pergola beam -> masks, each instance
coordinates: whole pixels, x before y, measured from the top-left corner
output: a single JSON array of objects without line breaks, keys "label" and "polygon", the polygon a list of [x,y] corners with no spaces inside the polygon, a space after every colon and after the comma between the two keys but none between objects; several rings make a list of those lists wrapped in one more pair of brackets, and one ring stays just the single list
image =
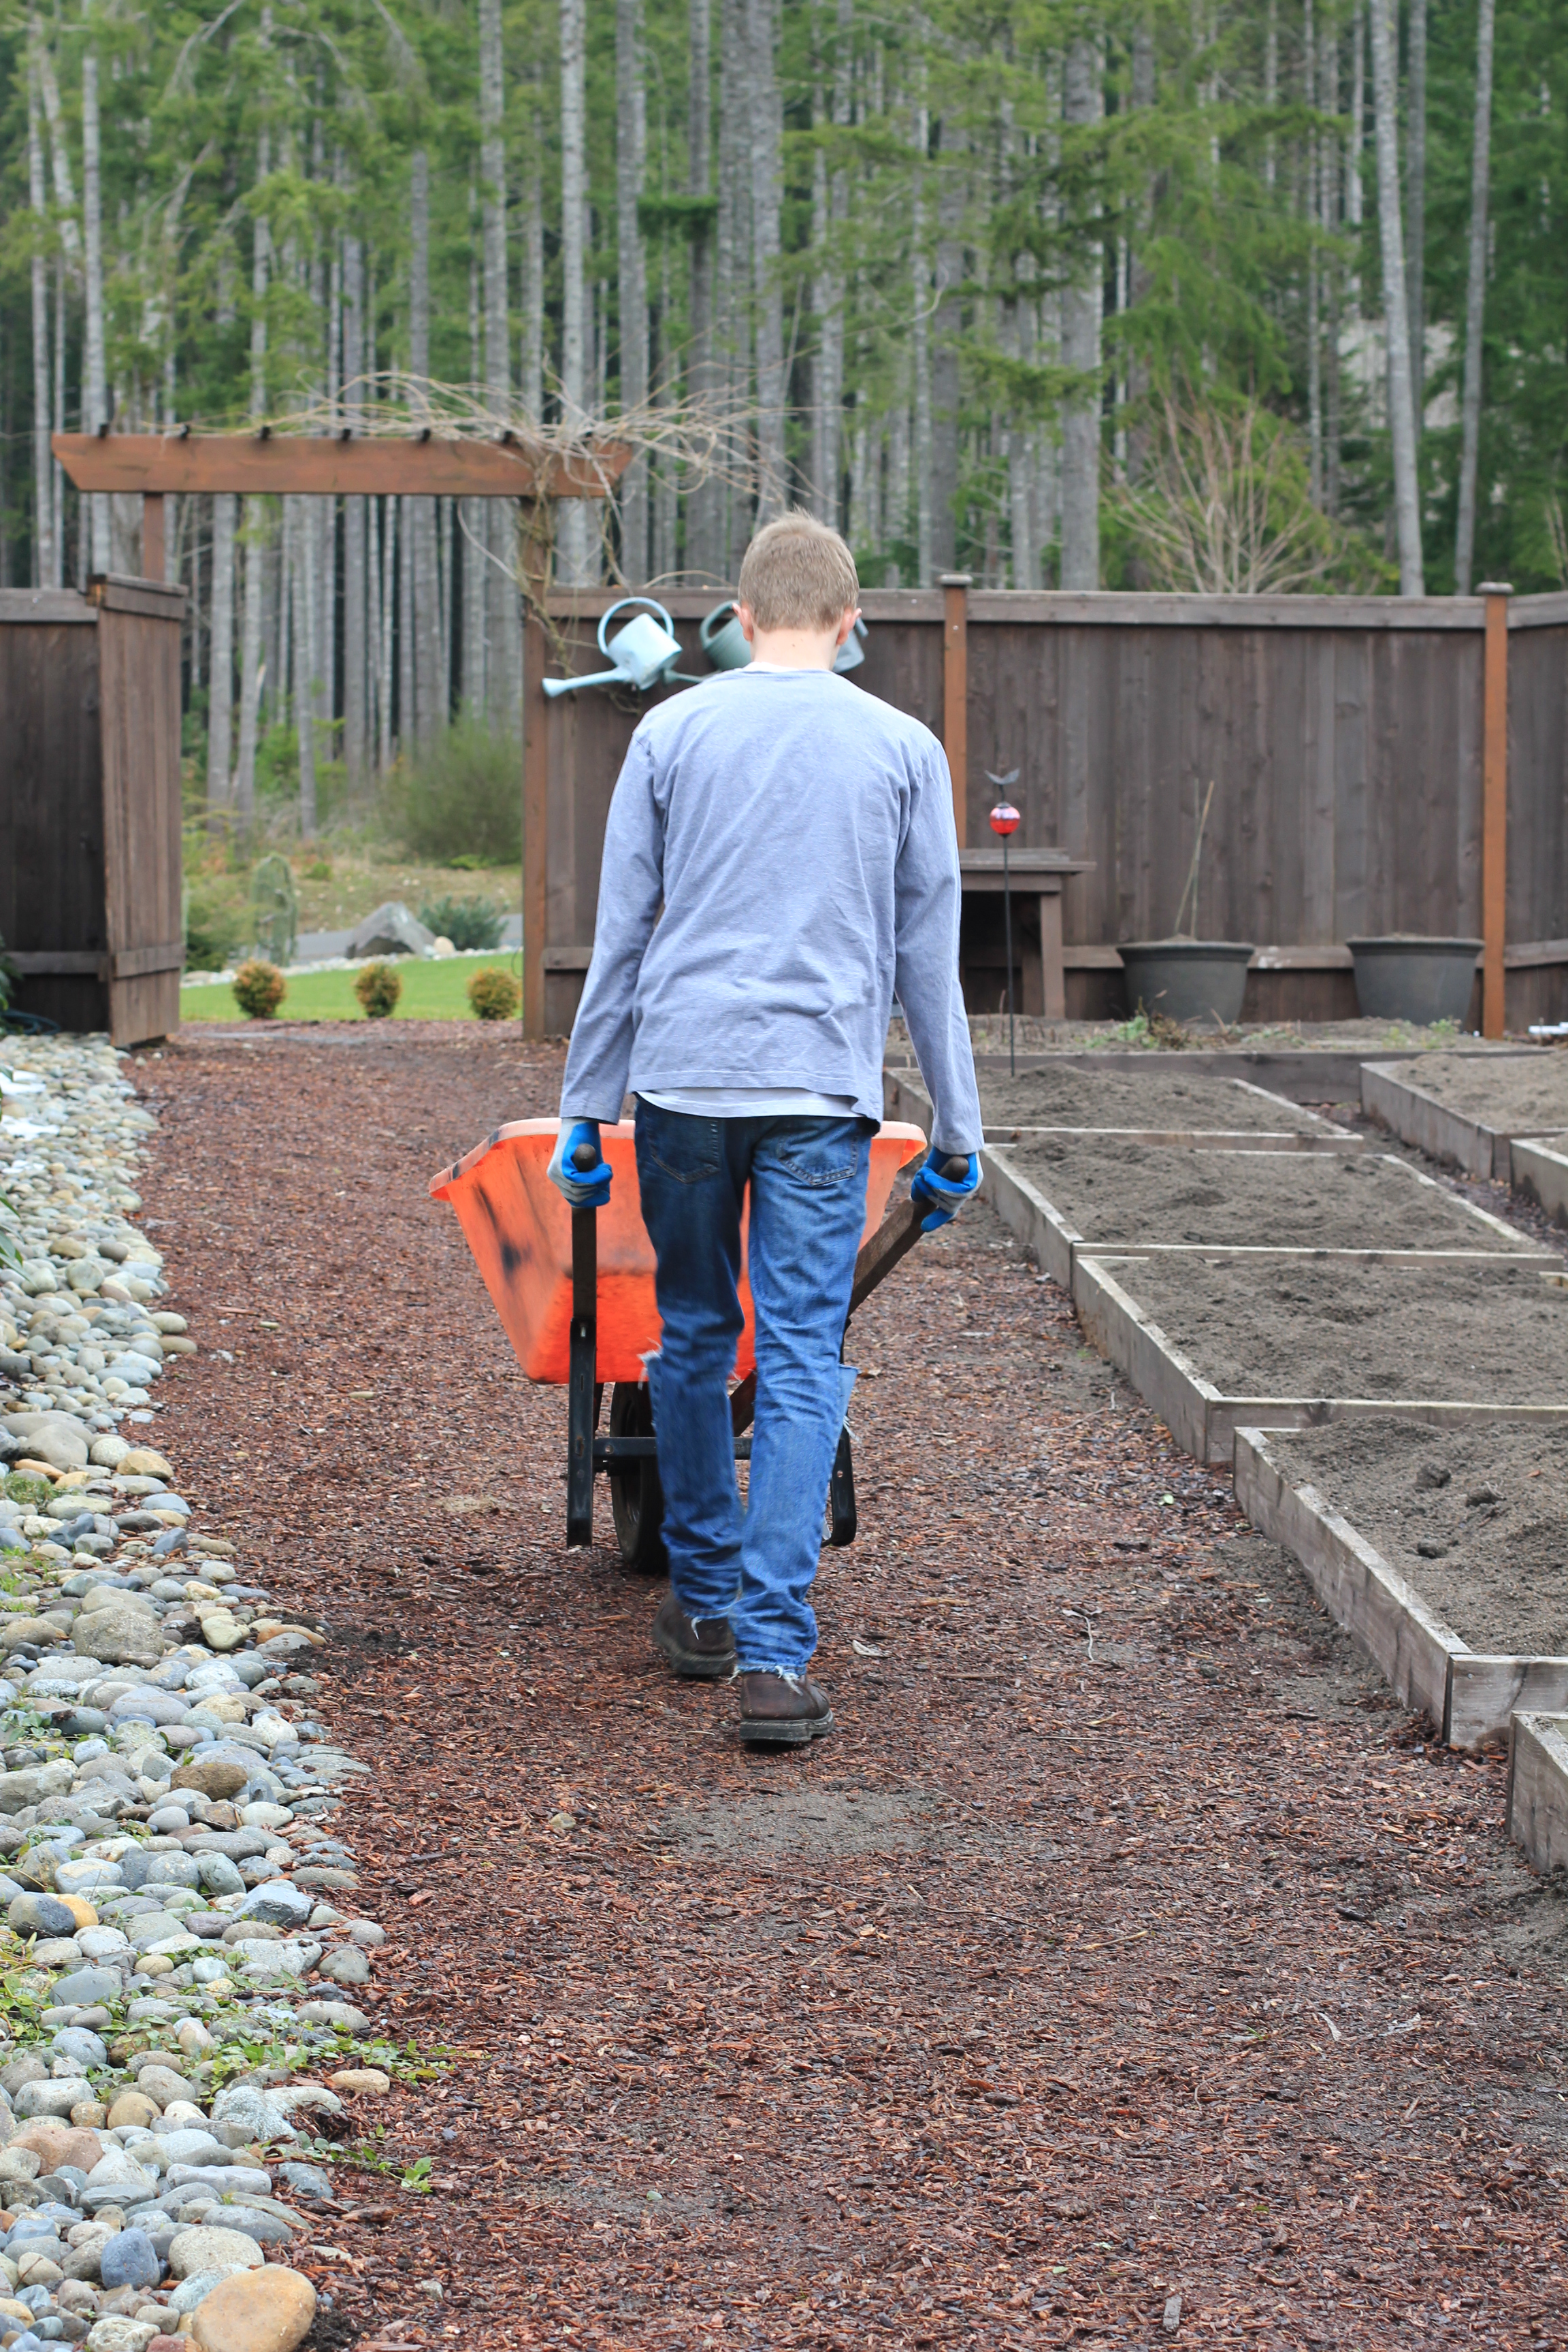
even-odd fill
[{"label": "pergola beam", "polygon": [[605,496],[633,456],[629,445],[610,441],[594,443],[586,452],[549,456],[542,464],[519,441],[375,436],[356,439],[305,435],[56,435],[50,445],[69,479],[82,492],[137,493],[151,499],[171,494],[437,496],[465,498],[598,498]]}]

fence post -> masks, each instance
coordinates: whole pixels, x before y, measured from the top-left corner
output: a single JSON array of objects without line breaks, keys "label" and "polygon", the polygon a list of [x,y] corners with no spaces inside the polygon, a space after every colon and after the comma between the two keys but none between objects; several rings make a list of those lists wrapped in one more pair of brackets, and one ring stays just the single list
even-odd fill
[{"label": "fence post", "polygon": [[144,493],[142,499],[142,577],[159,582],[163,582],[165,563],[164,499],[162,493]]},{"label": "fence post", "polygon": [[957,841],[961,848],[966,845],[967,772],[967,595],[972,575],[946,572],[938,577],[944,594],[943,741],[951,774]]},{"label": "fence post", "polygon": [[1505,971],[1508,787],[1508,623],[1510,583],[1482,583],[1479,592],[1485,600],[1484,677],[1483,697],[1482,1035],[1500,1040],[1505,1033]]},{"label": "fence post", "polygon": [[544,628],[533,605],[525,605],[522,791],[522,888],[523,1034],[531,1039],[544,1036],[544,947],[545,943],[549,784],[549,706],[542,689],[546,655]]}]

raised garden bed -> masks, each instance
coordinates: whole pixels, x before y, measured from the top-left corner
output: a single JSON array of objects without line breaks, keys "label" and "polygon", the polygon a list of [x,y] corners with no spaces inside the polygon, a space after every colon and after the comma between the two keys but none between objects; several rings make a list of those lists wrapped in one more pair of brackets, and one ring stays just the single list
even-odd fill
[{"label": "raised garden bed", "polygon": [[1491,1420],[1568,1423],[1563,1373],[1568,1342],[1568,1293],[1550,1259],[1387,1262],[1376,1258],[1257,1254],[1248,1257],[1204,1252],[1078,1257],[1074,1268],[1074,1299],[1092,1344],[1127,1373],[1183,1447],[1200,1460],[1228,1465],[1239,1426],[1289,1428],[1392,1415],[1437,1425]]},{"label": "raised garden bed", "polygon": [[1038,1139],[986,1151],[987,1190],[1005,1222],[1036,1247],[1047,1272],[1066,1284],[1081,1252],[1145,1248],[1352,1250],[1406,1255],[1439,1252],[1510,1255],[1530,1251],[1528,1240],[1501,1221],[1463,1201],[1404,1161],[1381,1154],[1353,1155],[1156,1148],[1113,1139]]},{"label": "raised garden bed", "polygon": [[[1434,1578],[1431,1563],[1411,1555],[1417,1574],[1406,1574],[1389,1554],[1401,1547],[1373,1540],[1361,1512],[1378,1519],[1377,1490],[1415,1477],[1422,1441],[1440,1451],[1428,1465],[1457,1459],[1467,1440],[1507,1478],[1505,1443],[1527,1449],[1551,1434],[1499,1426],[1440,1432],[1394,1419],[1296,1433],[1247,1426],[1236,1433],[1236,1477],[1237,1500],[1258,1530],[1293,1551],[1325,1605],[1380,1667],[1403,1702],[1426,1714],[1450,1744],[1467,1748],[1505,1736],[1517,1707],[1553,1708],[1568,1705],[1568,1654],[1531,1650],[1500,1631],[1506,1619],[1495,1576]],[[1397,1505],[1384,1494],[1383,1520],[1398,1536]]]},{"label": "raised garden bed", "polygon": [[1568,1128],[1568,1055],[1538,1047],[1492,1055],[1429,1055],[1417,1063],[1368,1061],[1362,1070],[1362,1097],[1364,1109],[1406,1142],[1480,1178],[1512,1182],[1510,1139]]},{"label": "raised garden bed", "polygon": [[980,1090],[987,1132],[1029,1127],[1074,1129],[1275,1134],[1335,1140],[1335,1131],[1312,1112],[1240,1078],[1188,1076],[1168,1066],[1140,1077],[1060,1066],[1022,1071],[1016,1079],[990,1072],[981,1073]]}]

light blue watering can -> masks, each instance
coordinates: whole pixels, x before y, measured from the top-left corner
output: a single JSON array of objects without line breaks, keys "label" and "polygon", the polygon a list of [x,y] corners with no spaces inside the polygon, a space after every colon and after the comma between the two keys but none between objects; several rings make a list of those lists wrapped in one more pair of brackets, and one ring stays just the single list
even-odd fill
[{"label": "light blue watering can", "polygon": [[[668,613],[652,598],[631,596],[619,600],[606,610],[598,625],[597,641],[601,651],[615,666],[610,670],[576,677],[542,680],[544,694],[552,699],[592,686],[625,684],[642,693],[682,676],[672,668],[681,652]],[[605,632],[613,616],[630,606],[644,607],[610,639]],[[684,677],[681,682],[698,682],[694,677]]]},{"label": "light blue watering can", "polygon": [[[748,666],[752,657],[751,646],[742,633],[734,601],[726,600],[714,607],[703,619],[699,631],[700,646],[716,669],[726,670]],[[839,650],[833,667],[841,675],[859,666],[864,660],[862,645],[867,634],[865,622],[858,620],[853,633]]]}]

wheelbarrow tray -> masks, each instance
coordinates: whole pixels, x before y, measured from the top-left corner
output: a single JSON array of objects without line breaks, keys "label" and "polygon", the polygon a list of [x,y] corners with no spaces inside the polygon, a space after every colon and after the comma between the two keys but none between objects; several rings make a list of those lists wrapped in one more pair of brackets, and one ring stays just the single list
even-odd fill
[{"label": "wheelbarrow tray", "polygon": [[[553,1118],[506,1125],[430,1181],[430,1196],[451,1204],[522,1369],[534,1382],[565,1385],[569,1379],[573,1292],[572,1209],[546,1174],[559,1131]],[[614,1172],[609,1204],[597,1213],[597,1313],[595,1378],[600,1382],[639,1382],[645,1378],[643,1358],[658,1347],[661,1326],[655,1300],[653,1248],[641,1217],[632,1124],[621,1122],[600,1127],[601,1152]],[[898,1170],[925,1151],[927,1139],[915,1125],[885,1123],[871,1140],[864,1241],[880,1226]],[[754,1370],[754,1318],[745,1267],[746,1223],[743,1215],[741,1299],[745,1319],[734,1368],[740,1378]]]}]

